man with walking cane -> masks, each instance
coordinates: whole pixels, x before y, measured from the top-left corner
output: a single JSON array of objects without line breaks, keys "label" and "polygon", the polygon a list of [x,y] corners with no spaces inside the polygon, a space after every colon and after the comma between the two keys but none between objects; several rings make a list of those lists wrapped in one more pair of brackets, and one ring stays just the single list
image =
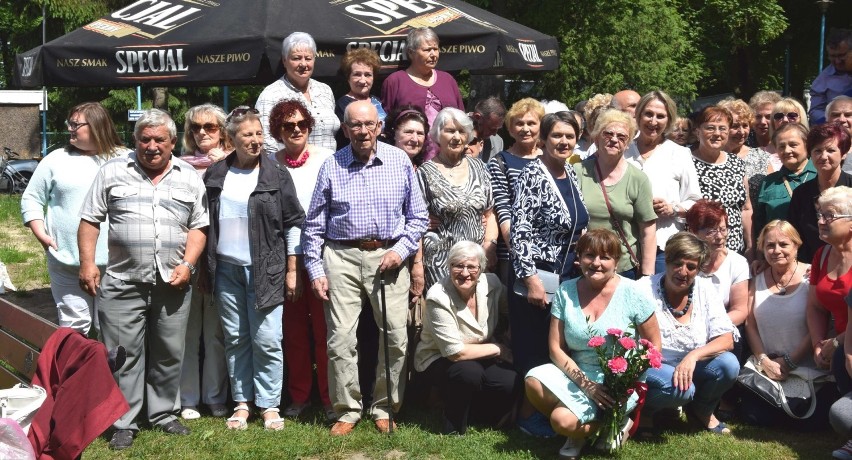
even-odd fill
[{"label": "man with walking cane", "polygon": [[332,436],[349,435],[361,417],[362,406],[359,388],[355,331],[364,295],[370,300],[376,323],[382,325],[381,345],[388,353],[380,353],[378,370],[386,374],[377,376],[370,413],[378,430],[387,433],[393,431],[392,412],[399,409],[403,394],[401,380],[407,343],[406,322],[408,308],[409,272],[405,260],[415,253],[428,222],[427,208],[416,182],[411,162],[402,150],[377,141],[382,128],[376,109],[369,101],[355,101],[346,108],[343,127],[351,144],[338,151],[322,165],[303,229],[302,240],[305,263],[315,295],[324,301],[328,334],[329,386],[331,402],[340,417],[331,429]]}]

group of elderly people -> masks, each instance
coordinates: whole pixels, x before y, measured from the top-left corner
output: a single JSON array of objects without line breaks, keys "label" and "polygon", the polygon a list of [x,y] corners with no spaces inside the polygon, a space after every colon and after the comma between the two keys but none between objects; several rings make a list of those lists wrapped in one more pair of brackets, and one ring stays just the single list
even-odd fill
[{"label": "group of elderly people", "polygon": [[[852,178],[842,169],[850,144],[852,100],[842,96],[827,106],[828,123],[809,129],[804,110],[796,100],[761,91],[749,103],[730,99],[702,109],[682,126],[673,100],[657,90],[624,104],[617,97],[588,116],[567,109],[549,113],[536,99],[520,99],[506,111],[498,101],[484,101],[489,113],[466,114],[453,76],[435,69],[440,50],[435,32],[423,27],[409,32],[407,52],[412,65],[386,78],[379,99],[370,93],[380,64],[374,52],[358,48],[345,54],[341,68],[350,90],[336,101],[330,87],[311,78],[317,46],[309,35],[295,32],[282,43],[285,75],[262,92],[255,107],[240,106],[228,114],[208,103],[187,111],[183,155],[174,165],[190,164],[204,183],[209,220],[203,257],[168,262],[194,270],[177,406],[183,419],[199,418],[202,402],[214,416],[226,416],[227,380],[236,406],[226,428],[244,431],[256,407],[267,431],[285,428],[278,409],[285,388],[291,400],[283,415],[296,418],[310,405],[315,371],[319,398],[335,435],[350,434],[366,406],[380,432],[393,431],[391,413],[402,406],[406,352],[417,375],[436,387],[443,406],[440,432],[464,434],[471,419],[501,426],[515,419],[521,430],[536,437],[567,436],[560,457],[578,457],[602,414],[623,395],[610,394],[588,336],[614,327],[630,331],[662,351],[662,367],[646,372],[647,394],[640,424],[624,421],[625,432],[656,436],[661,418],[680,407],[695,426],[719,434],[731,433],[725,422],[736,406],[745,421],[765,425],[787,422],[812,427],[832,422],[846,433],[852,424],[852,402],[846,297],[852,282]],[[77,249],[75,218],[100,165],[115,157],[132,162],[151,153],[147,143],[125,151],[104,109],[94,102],[72,108],[67,121],[72,143],[43,160],[22,199],[23,220],[46,249],[60,323],[88,333],[94,313],[95,285],[76,282],[77,272],[105,271],[108,232]],[[784,381],[797,367],[807,367],[837,382],[819,386],[817,409],[802,423],[747,391],[730,391],[748,356],[771,380]],[[409,304],[423,307],[423,333],[410,351],[405,328]],[[512,145],[491,153],[496,126],[501,114]],[[110,200],[128,199],[132,190],[109,191]],[[114,441],[114,448],[129,447],[132,438]],[[579,152],[578,141],[588,136],[588,151]]]}]

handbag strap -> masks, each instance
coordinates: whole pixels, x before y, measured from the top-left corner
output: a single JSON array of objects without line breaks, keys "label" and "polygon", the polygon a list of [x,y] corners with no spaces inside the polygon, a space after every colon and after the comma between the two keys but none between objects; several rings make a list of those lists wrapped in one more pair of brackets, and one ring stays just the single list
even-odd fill
[{"label": "handbag strap", "polygon": [[639,261],[627,239],[624,231],[621,225],[615,217],[613,209],[609,200],[605,185],[603,183],[603,176],[601,172],[597,158],[594,161],[597,178],[610,216],[610,220],[618,235],[627,249],[633,266],[638,267],[640,266]]},{"label": "handbag strap", "polygon": [[[815,411],[817,400],[816,393],[813,380],[809,379],[801,379],[806,382],[810,391],[810,406],[804,415],[800,416],[794,413],[790,408],[788,404],[786,395],[784,393],[783,386],[775,382],[780,392],[782,409],[791,417],[798,419],[806,419],[812,416]],[[794,378],[793,374],[787,378]],[[795,376],[796,379],[801,377]]]},{"label": "handbag strap", "polygon": [[[568,206],[552,175],[542,161],[539,159],[536,164],[541,170],[546,179],[547,179],[553,190],[559,199],[565,211],[568,212]],[[570,217],[576,220],[578,213],[577,199],[574,192],[572,183],[571,190],[571,195],[573,207],[573,213]],[[569,249],[571,244],[573,244],[577,227],[576,222],[572,223],[571,235],[568,243]],[[562,263],[558,274],[561,278],[564,272],[565,264],[568,258],[566,253],[562,258]],[[566,173],[570,176],[570,172],[568,171],[566,165]]]}]

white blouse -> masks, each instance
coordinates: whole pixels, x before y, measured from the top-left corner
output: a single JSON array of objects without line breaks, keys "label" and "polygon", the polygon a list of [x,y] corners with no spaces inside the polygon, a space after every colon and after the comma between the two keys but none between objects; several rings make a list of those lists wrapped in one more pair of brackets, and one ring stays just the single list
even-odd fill
[{"label": "white blouse", "polygon": [[719,336],[730,332],[737,335],[735,327],[729,318],[721,301],[718,296],[714,287],[707,279],[696,277],[694,286],[692,303],[690,307],[691,315],[688,323],[680,323],[669,311],[659,289],[659,281],[666,273],[660,273],[649,277],[645,277],[637,281],[637,287],[653,300],[660,330],[664,362],[670,365],[675,366],[690,352],[705,345],[713,339]]}]

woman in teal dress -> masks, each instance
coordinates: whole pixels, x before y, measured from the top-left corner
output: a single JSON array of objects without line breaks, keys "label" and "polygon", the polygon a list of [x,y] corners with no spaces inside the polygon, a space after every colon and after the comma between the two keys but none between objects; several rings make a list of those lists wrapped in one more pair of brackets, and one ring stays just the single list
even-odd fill
[{"label": "woman in teal dress", "polygon": [[[526,377],[526,395],[537,410],[548,416],[554,431],[568,438],[559,453],[560,458],[578,458],[586,437],[598,430],[595,422],[599,417],[599,410],[607,410],[613,406],[615,399],[602,384],[603,376],[596,352],[587,345],[592,335],[604,335],[609,328],[628,330],[636,323],[639,336],[650,341],[659,350],[661,343],[659,328],[651,301],[638,290],[634,281],[616,274],[616,267],[622,251],[619,239],[613,232],[605,229],[596,229],[588,232],[579,239],[577,247],[582,277],[563,282],[553,301],[549,335],[550,363],[531,369]],[[635,406],[636,394],[628,402],[628,412]]]}]

